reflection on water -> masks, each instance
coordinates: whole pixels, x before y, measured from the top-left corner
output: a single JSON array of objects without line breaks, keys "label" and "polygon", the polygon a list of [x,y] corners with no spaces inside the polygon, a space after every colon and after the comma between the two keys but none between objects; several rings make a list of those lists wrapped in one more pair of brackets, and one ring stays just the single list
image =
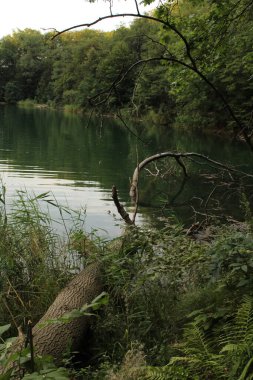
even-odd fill
[{"label": "reflection on water", "polygon": [[[131,138],[126,131],[119,128],[113,123],[108,122],[101,126],[100,120],[94,120],[88,125],[87,120],[74,115],[67,116],[57,112],[47,110],[21,109],[13,107],[0,107],[0,167],[2,182],[6,185],[7,193],[7,203],[11,203],[17,191],[21,189],[36,195],[51,191],[59,204],[66,205],[72,209],[78,209],[83,206],[86,210],[86,230],[101,229],[101,234],[110,237],[120,234],[120,227],[115,225],[115,209],[111,197],[111,188],[113,184],[117,185],[121,197],[130,206],[128,197],[129,177],[135,165],[129,149],[131,145]],[[57,209],[51,208],[52,217],[57,219]],[[140,213],[138,220],[141,224],[144,220],[144,217]]]},{"label": "reflection on water", "polygon": [[[86,208],[86,229],[101,229],[100,234],[110,237],[120,234],[120,227],[115,225],[115,219],[113,215],[116,211],[111,198],[111,188],[113,184],[117,186],[121,200],[131,212],[131,203],[128,195],[129,181],[137,161],[137,152],[140,161],[149,155],[165,150],[192,151],[203,153],[218,160],[230,162],[248,170],[253,167],[253,161],[248,149],[239,144],[226,143],[221,139],[210,137],[204,137],[178,132],[159,132],[152,126],[148,126],[148,133],[140,137],[149,142],[145,147],[132,135],[113,120],[104,120],[102,125],[100,120],[94,119],[88,122],[86,118],[73,115],[65,115],[56,111],[18,108],[2,106],[0,110],[0,168],[2,180],[7,189],[7,202],[11,202],[17,190],[24,189],[37,195],[49,191],[53,193],[58,203],[68,206],[73,209]],[[182,205],[186,204],[187,199],[199,197],[198,191],[204,189],[208,193],[212,182],[200,181],[198,170],[186,184],[183,193],[179,193],[182,181],[172,175],[167,182],[160,187],[154,180],[152,176],[143,181],[142,190],[142,206],[138,218],[138,223],[155,221],[157,214],[155,206],[161,203],[161,194],[165,194],[168,204],[179,194],[176,200],[179,205],[178,214],[186,218]],[[49,209],[55,219],[59,217],[55,208]]]}]

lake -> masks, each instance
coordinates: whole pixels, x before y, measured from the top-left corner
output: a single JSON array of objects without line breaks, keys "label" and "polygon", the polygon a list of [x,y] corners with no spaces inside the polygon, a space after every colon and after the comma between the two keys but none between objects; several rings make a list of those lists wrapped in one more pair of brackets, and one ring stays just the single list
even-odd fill
[{"label": "lake", "polygon": [[[118,187],[120,200],[129,212],[134,211],[129,198],[129,181],[138,160],[142,160],[147,156],[166,150],[191,151],[203,153],[215,159],[236,165],[238,168],[252,172],[253,164],[252,154],[244,144],[228,142],[218,137],[163,129],[158,130],[152,122],[144,128],[141,124],[137,126],[129,124],[127,128],[115,120],[83,117],[45,109],[30,109],[11,106],[0,106],[0,166],[2,182],[7,187],[6,198],[8,206],[15,199],[18,190],[24,190],[31,194],[39,195],[50,191],[50,199],[55,198],[58,203],[73,209],[86,208],[85,227],[86,231],[97,230],[99,235],[111,238],[119,235],[121,224],[111,197],[112,184]],[[155,179],[158,168],[154,165],[145,174],[149,175],[141,180],[141,200],[136,224],[155,224],[165,215],[175,215],[180,219],[189,223],[193,222],[192,209],[196,218],[196,210],[201,202],[206,202],[200,192],[204,190],[210,207],[214,207],[216,201],[210,202],[212,191],[224,197],[224,187],[217,184],[213,176],[202,175],[202,165],[197,164],[197,168],[189,180],[182,187],[182,177],[176,174],[173,165],[170,173],[164,173],[165,182],[161,184]],[[235,217],[239,215],[238,198],[235,198],[234,187],[227,190],[227,198],[221,202],[229,209],[237,209]],[[55,220],[60,219],[59,211],[44,200],[41,207],[47,207]],[[251,194],[247,183],[245,192]],[[189,199],[193,202],[189,205]]]}]

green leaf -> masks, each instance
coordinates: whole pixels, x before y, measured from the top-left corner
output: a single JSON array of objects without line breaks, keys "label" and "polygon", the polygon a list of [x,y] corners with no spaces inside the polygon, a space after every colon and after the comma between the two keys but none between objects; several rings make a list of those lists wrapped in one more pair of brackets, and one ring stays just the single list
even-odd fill
[{"label": "green leaf", "polygon": [[249,369],[251,365],[253,362],[253,358],[251,358],[246,365],[243,370],[238,380],[243,380],[248,378],[246,377]]},{"label": "green leaf", "polygon": [[237,344],[233,344],[231,343],[226,345],[221,349],[220,353],[229,352],[234,352],[238,350],[238,346]]},{"label": "green leaf", "polygon": [[23,379],[30,380],[40,380],[44,379],[51,380],[65,380],[70,378],[68,372],[65,368],[56,368],[58,369],[44,370],[43,370],[39,372],[35,372],[31,374],[26,374],[23,378]]},{"label": "green leaf", "polygon": [[248,269],[247,265],[243,265],[242,267],[241,265],[241,269],[246,273],[247,273]]},{"label": "green leaf", "polygon": [[2,336],[2,334],[6,332],[7,330],[8,332],[8,329],[12,326],[10,324],[6,324],[8,325],[0,326],[0,336]]},{"label": "green leaf", "polygon": [[95,298],[90,305],[90,306],[93,310],[97,310],[102,306],[107,305],[109,301],[109,294],[105,292],[103,292]]},{"label": "green leaf", "polygon": [[50,192],[46,192],[42,193],[36,196],[32,199],[30,200],[33,201],[46,198],[50,195]]}]

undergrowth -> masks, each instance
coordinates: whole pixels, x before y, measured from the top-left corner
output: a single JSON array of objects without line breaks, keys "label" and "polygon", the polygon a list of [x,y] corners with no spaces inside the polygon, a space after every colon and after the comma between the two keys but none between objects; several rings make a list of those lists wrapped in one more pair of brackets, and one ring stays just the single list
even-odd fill
[{"label": "undergrowth", "polygon": [[[104,289],[109,295],[109,302],[103,305],[91,328],[88,351],[85,362],[77,364],[66,359],[67,368],[56,368],[50,360],[44,358],[36,372],[23,374],[25,379],[53,378],[58,379],[116,380],[201,379],[232,379],[249,380],[253,378],[253,238],[251,224],[247,222],[224,226],[212,226],[212,233],[208,241],[198,241],[187,236],[183,227],[171,220],[160,230],[131,227],[127,228],[121,238],[106,243],[84,233],[80,216],[76,216],[73,229],[66,232],[64,241],[55,234],[47,212],[42,212],[38,205],[42,201],[55,202],[46,194],[30,198],[21,193],[9,215],[3,207],[0,229],[0,325],[12,324],[12,328],[4,333],[14,336],[18,326],[25,326],[29,318],[35,323],[41,317],[56,295],[77,270],[91,262],[98,261],[102,263]],[[6,337],[1,348],[1,360],[5,360]]]},{"label": "undergrowth", "polygon": [[[2,205],[0,223],[0,325],[10,321],[14,330],[19,326],[24,326],[29,319],[35,324],[58,293],[67,282],[81,267],[83,259],[81,254],[77,254],[76,250],[73,246],[77,232],[82,224],[81,214],[76,214],[67,208],[60,206],[50,194],[30,195],[23,191],[19,191],[8,212],[6,211],[5,192],[4,186],[0,200]],[[48,203],[53,204],[58,210],[62,218],[62,223],[65,229],[64,238],[56,234],[53,223],[47,208]],[[74,233],[71,228],[67,229],[66,222],[66,216],[74,218],[73,222],[76,228]]]}]

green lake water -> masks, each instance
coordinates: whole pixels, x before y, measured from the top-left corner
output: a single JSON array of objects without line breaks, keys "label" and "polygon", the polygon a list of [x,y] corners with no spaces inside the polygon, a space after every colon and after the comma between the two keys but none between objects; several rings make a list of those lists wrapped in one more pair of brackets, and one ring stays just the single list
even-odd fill
[{"label": "green lake water", "polygon": [[[117,186],[120,199],[130,213],[133,211],[129,195],[129,181],[137,162],[149,155],[168,150],[200,152],[218,160],[235,165],[240,169],[253,172],[253,156],[244,144],[228,142],[218,137],[204,136],[178,131],[159,130],[151,123],[144,128],[140,125],[137,129],[138,138],[115,120],[94,118],[90,120],[76,115],[66,115],[60,112],[42,109],[27,109],[8,106],[0,106],[0,162],[1,178],[7,190],[6,196],[7,204],[11,204],[19,189],[36,195],[50,191],[60,204],[76,209],[82,207],[86,208],[85,230],[98,229],[98,233],[109,238],[116,236],[120,233],[120,222],[111,197],[112,184]],[[230,189],[216,183],[214,179],[203,175],[203,165],[197,165],[195,171],[182,187],[182,177],[174,175],[173,168],[166,175],[166,181],[162,184],[155,180],[156,170],[161,170],[154,166],[150,167],[150,172],[144,171],[149,176],[141,181],[141,197],[137,223],[157,223],[163,215],[174,214],[187,224],[193,221],[192,211],[206,204],[206,209],[220,204],[218,200],[210,201],[214,194],[221,197],[226,209],[234,210],[235,218],[240,214],[239,200],[235,195],[235,185],[231,185]],[[55,220],[60,218],[58,210],[52,206],[49,210]],[[251,193],[249,184],[246,184],[246,190],[250,199]],[[133,125],[127,127],[134,131]],[[221,213],[226,211],[220,209]]]}]

